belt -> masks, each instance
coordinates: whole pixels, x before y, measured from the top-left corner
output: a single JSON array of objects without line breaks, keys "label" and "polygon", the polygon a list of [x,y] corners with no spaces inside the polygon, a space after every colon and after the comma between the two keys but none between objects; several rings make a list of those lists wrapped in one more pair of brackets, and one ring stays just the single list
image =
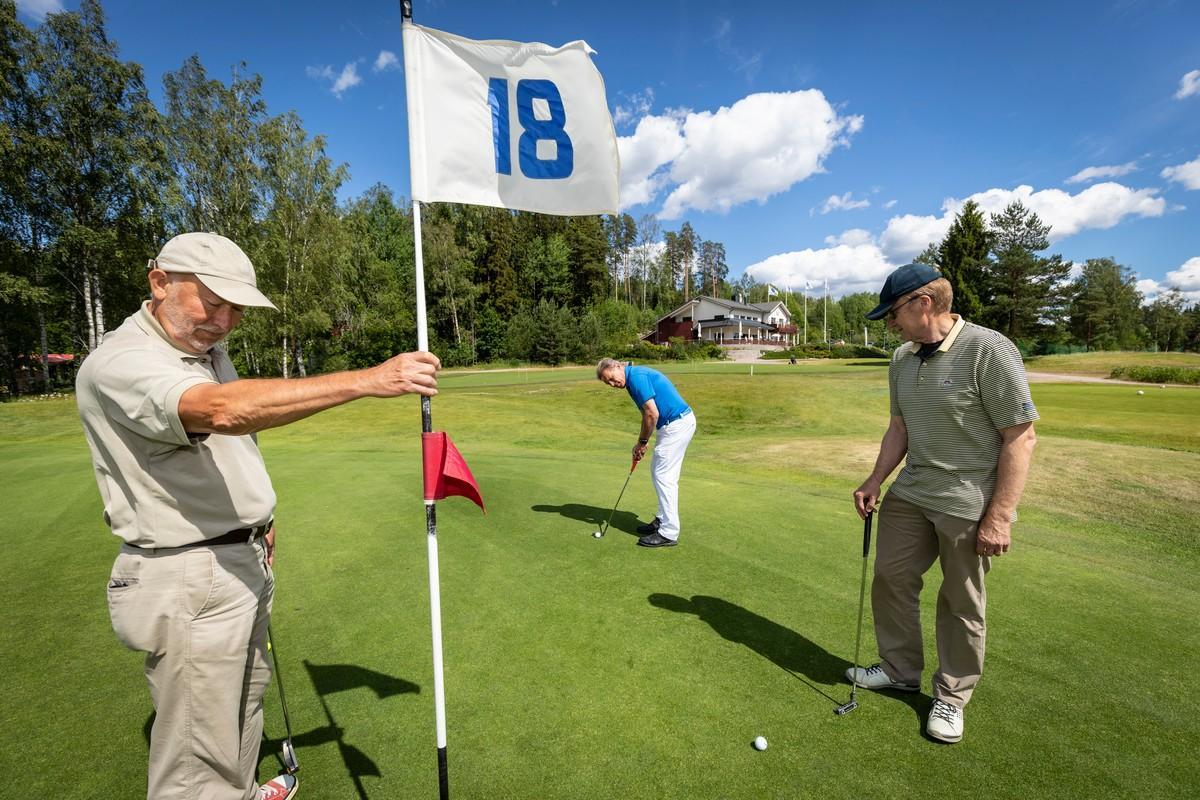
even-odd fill
[{"label": "belt", "polygon": [[187,544],[175,546],[171,548],[144,548],[130,544],[129,546],[139,549],[153,550],[158,549],[181,549],[233,544],[249,544],[263,537],[271,528],[273,524],[273,519],[264,524],[253,527],[233,530],[218,536]]},{"label": "belt", "polygon": [[683,418],[692,413],[691,409],[688,409],[677,415],[673,417],[667,419],[663,426],[668,425]]}]

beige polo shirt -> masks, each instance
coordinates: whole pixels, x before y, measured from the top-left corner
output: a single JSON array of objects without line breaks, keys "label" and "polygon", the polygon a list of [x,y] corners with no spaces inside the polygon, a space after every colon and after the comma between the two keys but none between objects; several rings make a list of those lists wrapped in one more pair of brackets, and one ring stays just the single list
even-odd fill
[{"label": "beige polo shirt", "polygon": [[239,377],[222,346],[198,356],[176,347],[150,312],[148,300],[84,360],[76,379],[77,402],[103,503],[105,519],[114,533],[128,543],[145,548],[178,547],[270,521],[277,499],[254,437],[198,434],[188,435],[177,411],[181,395],[188,389],[201,383],[227,383]]},{"label": "beige polo shirt", "polygon": [[968,322],[954,314],[955,324],[939,347],[924,363],[918,355],[921,345],[912,341],[895,350],[889,369],[891,415],[903,417],[907,431],[906,463],[889,490],[920,507],[971,520],[980,520],[993,494],[1002,442],[1001,429],[1037,420],[1021,356],[1015,345],[998,332]]}]

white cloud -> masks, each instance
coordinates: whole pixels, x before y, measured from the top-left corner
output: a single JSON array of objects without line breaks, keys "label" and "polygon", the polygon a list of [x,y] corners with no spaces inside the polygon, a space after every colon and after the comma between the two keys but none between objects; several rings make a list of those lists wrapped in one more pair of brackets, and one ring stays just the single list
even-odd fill
[{"label": "white cloud", "polygon": [[1178,90],[1174,96],[1177,99],[1183,99],[1190,96],[1200,94],[1200,69],[1187,72],[1180,80],[1180,85]]},{"label": "white cloud", "polygon": [[655,198],[667,180],[666,171],[661,169],[683,152],[685,145],[679,120],[668,116],[647,116],[640,121],[633,135],[617,138],[621,167],[619,193],[622,209],[649,202]]},{"label": "white cloud", "polygon": [[[622,175],[622,207],[653,201],[659,192],[673,186],[665,200],[660,216],[674,220],[689,209],[725,212],[735,206],[753,200],[759,203],[822,170],[824,159],[838,146],[849,146],[849,136],[862,129],[862,116],[840,116],[818,89],[792,92],[752,94],[714,112],[687,110],[642,118],[633,136],[619,138],[623,173],[630,168],[627,152],[638,162],[628,179]],[[666,168],[658,180],[647,183],[647,178],[660,167]],[[650,170],[645,157],[652,152],[658,160]],[[664,148],[664,139],[670,139],[670,148]],[[625,195],[626,183],[632,191]]]},{"label": "white cloud", "polygon": [[847,192],[840,196],[836,195],[832,195],[827,199],[823,205],[820,213],[823,215],[835,210],[851,210],[867,208],[871,205],[869,199],[855,200],[851,198],[852,192]]},{"label": "white cloud", "polygon": [[947,210],[941,217],[907,214],[891,218],[880,238],[882,249],[897,263],[905,263],[920,253],[931,243],[940,242],[949,228],[955,214],[960,206],[956,206],[953,211]]},{"label": "white cloud", "polygon": [[652,88],[648,87],[641,92],[636,92],[631,95],[623,95],[628,103],[617,105],[613,113],[614,124],[619,126],[632,121],[634,119],[648,115],[653,105],[654,97],[654,92]]},{"label": "white cloud", "polygon": [[1137,170],[1136,161],[1132,161],[1121,165],[1099,166],[1088,167],[1078,172],[1074,175],[1066,179],[1065,183],[1071,184],[1088,182],[1103,178],[1121,177]]},{"label": "white cloud", "polygon": [[941,217],[905,215],[892,218],[880,238],[882,248],[889,258],[901,263],[920,253],[928,244],[940,241],[967,199],[975,200],[985,215],[1001,212],[1011,202],[1018,200],[1052,227],[1049,237],[1053,243],[1086,229],[1106,229],[1114,226],[1127,216],[1154,217],[1162,216],[1166,209],[1166,202],[1152,189],[1133,189],[1117,183],[1107,182],[1093,185],[1073,195],[1058,189],[1035,190],[1026,184],[1012,189],[992,188],[961,200],[952,198],[943,201]]},{"label": "white cloud", "polygon": [[1161,176],[1171,181],[1182,183],[1188,190],[1200,190],[1200,155],[1195,160],[1178,165],[1165,168],[1160,172]]},{"label": "white cloud", "polygon": [[869,231],[858,228],[849,229],[838,235],[833,235],[825,237],[825,243],[830,246],[845,245],[853,247],[855,246],[874,243],[874,237]]},{"label": "white cloud", "polygon": [[1148,305],[1172,289],[1178,289],[1186,303],[1200,303],[1200,255],[1189,259],[1177,269],[1167,273],[1161,281],[1150,279],[1139,280],[1136,285],[1138,289],[1144,296],[1144,303]]},{"label": "white cloud", "polygon": [[883,204],[883,208],[887,209],[891,209],[896,205],[898,201],[894,199],[892,199]]},{"label": "white cloud", "polygon": [[823,292],[826,279],[829,284],[830,294],[838,296],[861,291],[877,292],[888,274],[894,267],[885,257],[877,245],[868,242],[855,245],[841,244],[821,249],[808,249],[775,255],[747,267],[745,272],[757,281],[801,291],[807,281],[813,291]]},{"label": "white cloud", "polygon": [[1164,280],[1165,285],[1169,287],[1176,287],[1185,292],[1193,293],[1195,299],[1200,299],[1200,256],[1191,258],[1177,269],[1167,273]]},{"label": "white cloud", "polygon": [[310,66],[306,68],[306,75],[311,78],[330,81],[330,91],[340,99],[345,91],[361,83],[361,79],[357,71],[357,62],[350,62],[345,65],[340,73],[335,73],[332,67],[328,65],[321,67]]},{"label": "white cloud", "polygon": [[61,0],[16,0],[16,7],[19,12],[39,22],[43,21],[48,14],[64,12],[64,6]]},{"label": "white cloud", "polygon": [[401,68],[400,60],[393,51],[385,50],[381,50],[375,60],[372,71],[377,73],[387,70],[397,70]]}]

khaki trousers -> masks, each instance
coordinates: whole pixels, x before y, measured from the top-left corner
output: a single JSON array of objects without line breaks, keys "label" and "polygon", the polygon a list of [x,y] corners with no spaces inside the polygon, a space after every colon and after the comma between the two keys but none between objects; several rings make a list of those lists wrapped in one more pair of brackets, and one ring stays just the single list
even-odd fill
[{"label": "khaki trousers", "polygon": [[108,587],[109,616],[118,639],[132,650],[146,652],[144,670],[156,713],[150,744],[147,798],[154,800],[249,800],[257,795],[255,776],[263,727],[262,698],[272,674],[266,650],[268,624],[273,595],[273,576],[264,559],[264,545],[258,543],[146,550],[123,546],[113,566]]},{"label": "khaki trousers", "polygon": [[933,696],[961,708],[967,704],[982,673],[986,636],[985,613],[986,602],[985,577],[990,568],[990,559],[975,553],[977,522],[926,510],[889,493],[881,505],[872,595],[872,606],[877,642],[884,671],[892,680],[920,686],[924,663],[919,597],[923,584],[923,576],[937,559],[944,575],[936,606],[936,641],[939,664],[933,678]]}]

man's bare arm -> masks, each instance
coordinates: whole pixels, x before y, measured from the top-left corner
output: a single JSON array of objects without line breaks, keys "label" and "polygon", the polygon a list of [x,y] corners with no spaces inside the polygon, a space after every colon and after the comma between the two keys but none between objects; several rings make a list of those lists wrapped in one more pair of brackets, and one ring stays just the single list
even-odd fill
[{"label": "man's bare arm", "polygon": [[882,483],[894,470],[904,458],[907,452],[907,428],[902,416],[897,415],[890,418],[889,426],[882,440],[877,458],[871,475],[854,493],[855,506],[860,516],[865,518],[866,512],[874,510],[877,506]]},{"label": "man's bare arm", "polygon": [[201,384],[184,391],[179,403],[179,415],[188,433],[212,433],[230,435],[242,435],[288,424],[324,410],[364,397],[392,397],[410,393],[432,396],[437,393],[436,372],[441,363],[431,352],[415,352],[398,355],[378,365],[365,369],[297,379],[245,379],[223,384]]},{"label": "man's bare arm", "polygon": [[997,466],[997,478],[991,501],[978,527],[977,538],[977,553],[981,555],[997,555],[1008,551],[1011,544],[1011,522],[1023,491],[1028,474],[1036,441],[1033,422],[999,429],[1003,440]]}]

